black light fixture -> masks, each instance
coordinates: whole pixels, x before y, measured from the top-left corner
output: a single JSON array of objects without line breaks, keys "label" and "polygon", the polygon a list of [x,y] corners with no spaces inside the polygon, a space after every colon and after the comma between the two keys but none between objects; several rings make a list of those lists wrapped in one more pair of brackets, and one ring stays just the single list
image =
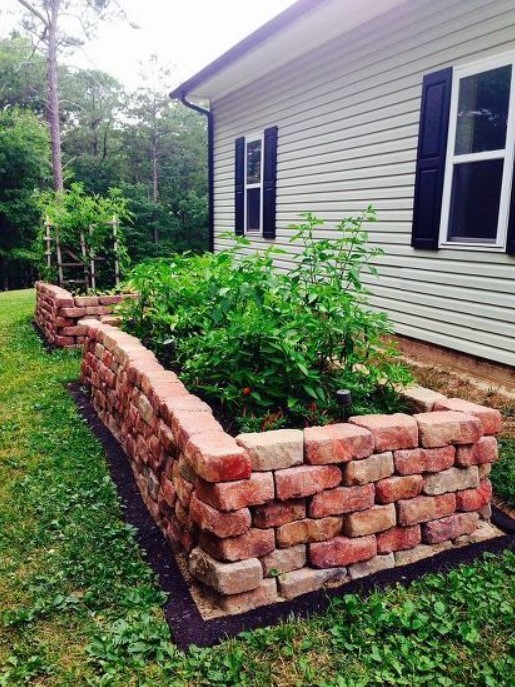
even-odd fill
[{"label": "black light fixture", "polygon": [[346,389],[341,389],[336,391],[336,399],[342,410],[343,420],[345,423],[348,409],[352,402],[352,395],[350,390]]}]

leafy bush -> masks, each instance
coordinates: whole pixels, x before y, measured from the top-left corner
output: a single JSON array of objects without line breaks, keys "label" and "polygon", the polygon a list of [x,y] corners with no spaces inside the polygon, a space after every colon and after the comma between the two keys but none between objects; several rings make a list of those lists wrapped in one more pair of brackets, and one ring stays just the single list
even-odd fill
[{"label": "leafy bush", "polygon": [[139,292],[140,298],[126,306],[127,327],[158,353],[164,362],[178,369],[191,390],[222,406],[238,419],[238,428],[250,431],[284,426],[326,423],[338,418],[340,413],[335,396],[337,388],[349,388],[353,395],[353,412],[390,412],[400,407],[394,385],[409,380],[409,374],[397,360],[392,346],[384,341],[390,329],[386,316],[367,307],[367,293],[361,277],[365,271],[377,274],[371,260],[382,253],[370,247],[364,224],[376,218],[370,207],[361,216],[347,218],[338,225],[334,238],[317,240],[314,231],[324,223],[311,213],[304,213],[303,223],[296,226],[291,242],[300,248],[293,269],[284,274],[274,268],[273,260],[279,249],[272,247],[260,253],[242,254],[248,240],[238,239],[232,248],[216,254],[178,256],[140,265],[131,273],[130,286]]}]

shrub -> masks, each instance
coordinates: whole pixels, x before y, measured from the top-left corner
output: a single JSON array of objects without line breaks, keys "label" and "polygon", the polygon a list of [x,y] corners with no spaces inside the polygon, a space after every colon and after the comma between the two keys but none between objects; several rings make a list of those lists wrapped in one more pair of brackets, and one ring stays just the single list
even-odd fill
[{"label": "shrub", "polygon": [[290,272],[282,273],[274,268],[274,257],[282,251],[274,247],[246,256],[241,250],[250,242],[238,238],[230,249],[214,254],[178,256],[138,266],[132,273],[129,285],[140,293],[140,299],[127,305],[128,328],[156,351],[164,362],[179,370],[190,390],[227,409],[237,420],[238,429],[252,430],[284,426],[327,423],[339,417],[335,394],[338,388],[349,388],[353,394],[353,412],[390,412],[400,407],[394,388],[396,383],[408,381],[410,373],[398,362],[393,346],[385,341],[391,329],[385,314],[372,311],[367,304],[368,293],[362,279],[365,270],[374,275],[377,271],[370,261],[382,252],[369,246],[364,224],[376,218],[371,207],[360,216],[347,218],[337,226],[334,239],[315,239],[315,230],[324,223],[311,213],[304,214],[302,223],[296,227],[291,241],[301,249]]}]

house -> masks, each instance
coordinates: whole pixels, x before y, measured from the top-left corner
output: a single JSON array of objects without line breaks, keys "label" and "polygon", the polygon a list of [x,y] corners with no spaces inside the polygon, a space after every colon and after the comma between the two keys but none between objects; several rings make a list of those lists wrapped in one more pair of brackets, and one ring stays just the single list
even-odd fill
[{"label": "house", "polygon": [[[219,250],[226,246],[225,232],[245,233],[255,248],[274,243],[289,251],[278,260],[278,267],[291,265],[290,224],[298,221],[300,212],[310,210],[327,221],[319,236],[331,236],[331,224],[372,204],[381,220],[370,227],[371,241],[386,252],[380,260],[380,280],[373,279],[373,304],[388,313],[398,334],[505,365],[515,366],[515,186],[513,182],[515,138],[515,5],[513,0],[300,0],[173,91],[172,96],[207,114],[209,123],[212,248]],[[209,112],[193,102],[209,101]]]}]

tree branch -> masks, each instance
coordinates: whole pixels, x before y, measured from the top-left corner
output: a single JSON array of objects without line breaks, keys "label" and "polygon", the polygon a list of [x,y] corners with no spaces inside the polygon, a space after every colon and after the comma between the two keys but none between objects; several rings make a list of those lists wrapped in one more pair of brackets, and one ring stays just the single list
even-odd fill
[{"label": "tree branch", "polygon": [[26,0],[19,0],[17,1],[35,16],[48,28],[49,22],[47,18],[36,8],[32,5]]}]

